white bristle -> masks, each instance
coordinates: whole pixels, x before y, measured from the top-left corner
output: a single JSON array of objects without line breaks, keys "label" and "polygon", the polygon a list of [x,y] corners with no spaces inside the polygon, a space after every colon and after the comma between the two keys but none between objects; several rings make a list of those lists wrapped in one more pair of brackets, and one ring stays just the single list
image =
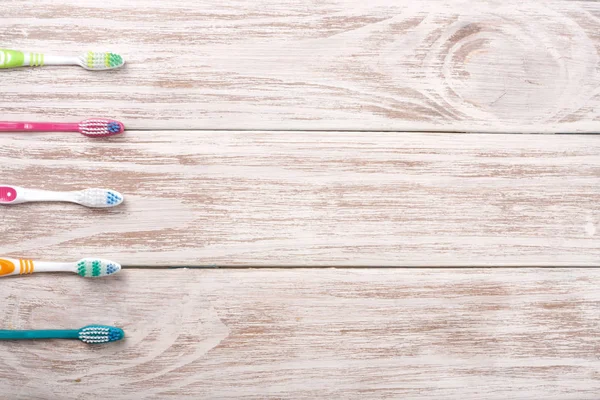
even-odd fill
[{"label": "white bristle", "polygon": [[108,334],[100,336],[94,335],[79,334],[79,339],[85,343],[105,343],[109,342],[109,338]]},{"label": "white bristle", "polygon": [[113,190],[92,188],[93,189],[87,189],[77,192],[76,198],[76,202],[87,207],[98,208],[104,208],[117,206],[123,202],[123,195]]},{"label": "white bristle", "polygon": [[75,272],[79,274],[80,276],[89,278],[102,277],[110,275],[117,273],[122,269],[121,265],[115,262],[107,260],[92,258],[85,258],[77,261],[77,268]]},{"label": "white bristle", "polygon": [[92,326],[85,327],[79,330],[78,334],[78,338],[83,342],[93,344],[106,343],[123,339],[123,331],[119,329],[114,327],[100,326],[96,326],[92,325]]},{"label": "white bristle", "polygon": [[78,56],[78,64],[82,67],[89,70],[107,70],[111,69],[118,68],[124,65],[124,61],[120,55],[114,53],[98,52],[87,52]]}]

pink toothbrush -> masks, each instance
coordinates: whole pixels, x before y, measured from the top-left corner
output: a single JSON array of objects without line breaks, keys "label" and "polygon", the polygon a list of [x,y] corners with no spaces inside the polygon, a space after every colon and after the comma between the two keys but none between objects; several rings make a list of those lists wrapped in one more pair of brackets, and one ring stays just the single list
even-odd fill
[{"label": "pink toothbrush", "polygon": [[88,119],[78,123],[49,123],[27,122],[0,122],[0,132],[78,132],[89,137],[102,137],[116,135],[124,132],[124,125],[120,122],[111,119],[95,118],[93,119]]}]

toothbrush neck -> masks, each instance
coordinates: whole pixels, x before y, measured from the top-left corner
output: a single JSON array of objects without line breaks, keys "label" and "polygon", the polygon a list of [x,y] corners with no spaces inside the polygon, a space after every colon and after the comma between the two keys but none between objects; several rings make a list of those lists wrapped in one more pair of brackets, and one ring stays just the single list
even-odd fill
[{"label": "toothbrush neck", "polygon": [[48,201],[69,202],[73,201],[73,192],[65,192],[51,191],[36,189],[26,189],[24,196],[28,201]]},{"label": "toothbrush neck", "polygon": [[33,261],[33,271],[37,273],[42,272],[77,272],[77,267],[75,263],[61,262],[53,262],[37,261]]},{"label": "toothbrush neck", "polygon": [[59,132],[75,132],[79,130],[79,124],[77,123],[51,123],[49,124],[51,129],[48,131]]}]

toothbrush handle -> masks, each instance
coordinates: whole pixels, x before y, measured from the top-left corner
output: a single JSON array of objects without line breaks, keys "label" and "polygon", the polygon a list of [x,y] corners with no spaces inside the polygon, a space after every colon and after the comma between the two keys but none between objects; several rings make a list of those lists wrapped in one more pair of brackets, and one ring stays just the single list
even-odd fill
[{"label": "toothbrush handle", "polygon": [[16,204],[37,201],[74,202],[74,194],[77,192],[62,192],[50,191],[35,189],[28,189],[11,185],[4,185],[0,184],[0,204]]},{"label": "toothbrush handle", "polygon": [[72,263],[43,262],[39,262],[28,259],[16,259],[4,257],[5,258],[0,258],[0,277],[15,275],[23,275],[42,272],[76,272],[76,265]]},{"label": "toothbrush handle", "polygon": [[26,53],[18,50],[0,49],[0,69],[5,69],[23,67],[28,66],[32,67],[48,65],[76,65],[78,61],[77,57],[52,55],[45,55],[42,53]]},{"label": "toothbrush handle", "polygon": [[40,66],[44,65],[44,60],[45,56],[41,53],[25,53],[21,51],[6,49],[0,49],[0,69],[4,69],[21,67],[26,66]]},{"label": "toothbrush handle", "polygon": [[20,340],[43,339],[79,339],[79,330],[0,330],[0,340]]},{"label": "toothbrush handle", "polygon": [[0,121],[0,132],[79,132],[79,123],[49,123],[27,122],[12,122],[8,121],[4,122]]}]

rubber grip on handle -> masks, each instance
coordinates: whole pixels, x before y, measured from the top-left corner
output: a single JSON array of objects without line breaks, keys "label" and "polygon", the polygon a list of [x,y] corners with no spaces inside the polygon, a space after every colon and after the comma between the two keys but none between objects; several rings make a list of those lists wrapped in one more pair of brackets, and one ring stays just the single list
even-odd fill
[{"label": "rubber grip on handle", "polygon": [[32,274],[35,270],[35,266],[33,260],[27,259],[15,259],[4,257],[0,259],[0,277],[15,275],[21,275]]},{"label": "rubber grip on handle", "polygon": [[7,68],[11,68],[20,67],[24,66],[25,62],[25,56],[23,52],[14,50],[4,49],[0,49],[0,68],[6,69]]},{"label": "rubber grip on handle", "polygon": [[11,203],[15,201],[17,197],[17,190],[14,188],[10,186],[0,186],[0,204],[6,204]]}]

